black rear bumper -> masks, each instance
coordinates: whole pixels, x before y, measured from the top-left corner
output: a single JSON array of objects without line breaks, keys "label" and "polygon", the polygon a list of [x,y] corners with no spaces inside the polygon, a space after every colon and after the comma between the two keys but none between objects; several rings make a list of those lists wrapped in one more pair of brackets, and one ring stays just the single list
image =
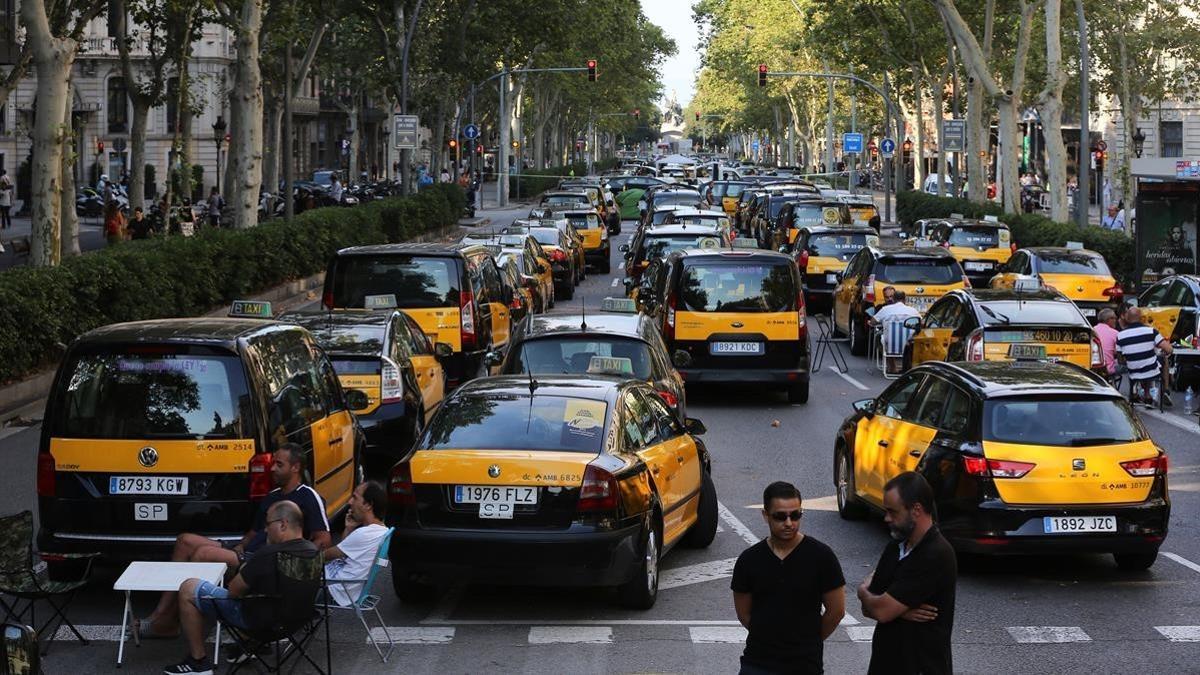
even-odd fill
[{"label": "black rear bumper", "polygon": [[[965,519],[945,524],[943,532],[957,550],[967,552],[1000,554],[1061,553],[1149,553],[1157,550],[1167,535],[1171,504],[1166,499],[1152,499],[1136,505],[1101,505],[1060,508],[1011,506],[995,499],[982,502],[976,511]],[[1112,515],[1117,517],[1117,532],[1111,533],[1047,534],[1043,526],[1045,517],[1056,516],[1082,517]]]}]

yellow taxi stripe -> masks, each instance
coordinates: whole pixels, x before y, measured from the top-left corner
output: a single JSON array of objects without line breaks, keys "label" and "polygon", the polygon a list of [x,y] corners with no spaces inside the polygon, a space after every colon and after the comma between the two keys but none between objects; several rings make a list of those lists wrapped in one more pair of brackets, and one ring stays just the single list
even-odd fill
[{"label": "yellow taxi stripe", "polygon": [[[252,439],[192,440],[152,440],[51,438],[50,453],[54,459],[57,472],[101,472],[143,474],[182,474],[243,472],[248,470],[248,461],[255,453],[256,443]],[[157,454],[157,462],[147,468],[139,459],[142,449],[152,447]]]}]

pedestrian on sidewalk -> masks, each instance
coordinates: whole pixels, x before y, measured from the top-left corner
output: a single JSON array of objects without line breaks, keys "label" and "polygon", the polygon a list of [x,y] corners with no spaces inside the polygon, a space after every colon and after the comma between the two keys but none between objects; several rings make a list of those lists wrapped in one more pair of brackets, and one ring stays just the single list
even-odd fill
[{"label": "pedestrian on sidewalk", "polygon": [[221,214],[225,203],[219,192],[218,186],[213,185],[208,201],[207,214],[210,227],[216,228],[220,226]]},{"label": "pedestrian on sidewalk", "polygon": [[439,178],[439,182],[445,184],[451,182],[451,176],[447,168],[443,168],[440,173]]},{"label": "pedestrian on sidewalk", "polygon": [[739,621],[749,631],[741,661],[740,675],[769,675],[785,673],[823,673],[823,642],[834,632],[845,613],[844,577],[837,557],[827,545],[801,532],[802,500],[799,490],[789,483],[779,481],[769,484],[764,491],[762,516],[769,529],[769,537],[743,551],[736,561],[731,582],[735,609]]},{"label": "pedestrian on sidewalk", "polygon": [[0,229],[8,229],[12,227],[10,211],[13,204],[13,196],[14,190],[12,181],[8,178],[6,169],[0,169]]},{"label": "pedestrian on sidewalk", "polygon": [[105,208],[104,228],[107,241],[110,246],[115,245],[124,240],[126,232],[125,231],[126,220],[119,207],[115,201],[110,201]]},{"label": "pedestrian on sidewalk", "polygon": [[874,571],[866,577],[856,591],[865,617],[876,619],[868,675],[948,675],[953,672],[951,647],[957,574],[957,561],[954,551],[934,522],[936,513],[932,489],[924,477],[910,470],[895,476],[884,485],[885,520],[893,540],[887,545]]},{"label": "pedestrian on sidewalk", "polygon": [[152,223],[145,218],[142,207],[135,207],[132,217],[127,226],[132,240],[139,240],[148,239],[153,235]]},{"label": "pedestrian on sidewalk", "polygon": [[1124,213],[1118,210],[1118,206],[1115,202],[1107,205],[1107,213],[1101,221],[1101,225],[1104,229],[1120,231],[1125,231]]}]

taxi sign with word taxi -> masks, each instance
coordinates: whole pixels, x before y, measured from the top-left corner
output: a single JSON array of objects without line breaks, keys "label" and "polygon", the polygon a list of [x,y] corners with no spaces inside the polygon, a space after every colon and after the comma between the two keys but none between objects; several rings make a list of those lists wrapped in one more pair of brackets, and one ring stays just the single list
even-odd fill
[{"label": "taxi sign with word taxi", "polygon": [[636,301],[628,298],[619,298],[607,297],[603,299],[601,307],[602,311],[620,313],[637,313]]},{"label": "taxi sign with word taxi", "polygon": [[632,360],[628,358],[592,356],[589,361],[587,372],[589,374],[633,375],[633,369]]},{"label": "taxi sign with word taxi", "polygon": [[884,158],[889,158],[893,156],[896,148],[896,143],[891,137],[886,137],[879,143],[879,149]]},{"label": "taxi sign with word taxi", "polygon": [[364,307],[371,310],[394,309],[398,304],[395,294],[381,294],[379,295],[367,295],[364,299]]},{"label": "taxi sign with word taxi", "polygon": [[480,135],[480,131],[477,125],[473,124],[467,124],[463,130],[463,137],[469,140],[476,140]]},{"label": "taxi sign with word taxi", "polygon": [[237,300],[232,303],[228,316],[234,318],[259,318],[268,319],[272,318],[272,307],[270,302],[260,301],[251,301]]},{"label": "taxi sign with word taxi", "polygon": [[863,151],[863,134],[855,132],[848,132],[843,134],[842,140],[843,152],[858,154]]}]

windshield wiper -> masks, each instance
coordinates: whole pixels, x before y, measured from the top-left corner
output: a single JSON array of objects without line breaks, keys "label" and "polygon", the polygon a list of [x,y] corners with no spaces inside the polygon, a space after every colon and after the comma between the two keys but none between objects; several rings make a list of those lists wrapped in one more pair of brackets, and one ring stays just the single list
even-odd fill
[{"label": "windshield wiper", "polygon": [[1004,324],[1010,324],[1010,319],[1006,315],[997,313],[995,312],[985,305],[980,305],[980,308],[986,313],[994,319],[1003,323]]}]

